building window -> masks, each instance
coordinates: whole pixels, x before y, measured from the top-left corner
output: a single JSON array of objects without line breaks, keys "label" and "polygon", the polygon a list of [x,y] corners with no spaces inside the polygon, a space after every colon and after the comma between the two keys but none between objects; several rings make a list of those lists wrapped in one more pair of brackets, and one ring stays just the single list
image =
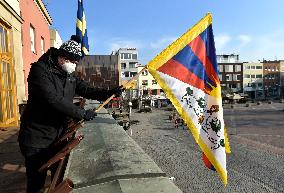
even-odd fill
[{"label": "building window", "polygon": [[152,80],[152,85],[157,85],[157,84],[156,80]]},{"label": "building window", "polygon": [[137,59],[137,54],[132,54],[132,59],[138,60]]},{"label": "building window", "polygon": [[136,63],[134,62],[130,62],[129,64],[129,68],[135,68]]},{"label": "building window", "polygon": [[238,74],[233,74],[233,81],[238,81]]},{"label": "building window", "polygon": [[256,69],[262,69],[262,66],[256,66]]},{"label": "building window", "polygon": [[225,72],[233,72],[233,65],[225,65]]},{"label": "building window", "polygon": [[244,78],[245,77],[246,78],[250,78],[250,75],[249,74],[245,74]]},{"label": "building window", "polygon": [[241,65],[235,65],[235,72],[241,72]]},{"label": "building window", "polygon": [[255,75],[251,75],[251,78],[255,78]]},{"label": "building window", "polygon": [[232,74],[226,74],[226,81],[232,81]]},{"label": "building window", "polygon": [[256,78],[262,78],[262,76],[263,75],[260,74],[256,75]]},{"label": "building window", "polygon": [[45,50],[45,42],[43,37],[41,37],[41,54],[44,54]]},{"label": "building window", "polygon": [[255,66],[251,66],[251,69],[255,69]]},{"label": "building window", "polygon": [[219,71],[219,72],[223,72],[223,65],[218,65]]},{"label": "building window", "polygon": [[144,76],[147,76],[148,75],[148,71],[146,70],[142,72],[143,77]]},{"label": "building window", "polygon": [[148,80],[142,80],[142,85],[144,86],[148,86]]},{"label": "building window", "polygon": [[237,74],[236,79],[238,81],[242,80],[241,79],[241,75],[239,74]]},{"label": "building window", "polygon": [[35,29],[31,24],[30,27],[30,37],[31,47],[31,51],[34,53],[36,53],[35,36]]},{"label": "building window", "polygon": [[126,69],[126,63],[121,63],[121,69]]},{"label": "building window", "polygon": [[130,77],[130,73],[127,71],[123,73],[125,74],[125,77]]},{"label": "building window", "polygon": [[134,77],[137,73],[138,72],[130,72],[130,77]]},{"label": "building window", "polygon": [[131,59],[131,54],[129,53],[121,53],[121,59]]},{"label": "building window", "polygon": [[246,69],[250,69],[250,66],[246,66]]}]

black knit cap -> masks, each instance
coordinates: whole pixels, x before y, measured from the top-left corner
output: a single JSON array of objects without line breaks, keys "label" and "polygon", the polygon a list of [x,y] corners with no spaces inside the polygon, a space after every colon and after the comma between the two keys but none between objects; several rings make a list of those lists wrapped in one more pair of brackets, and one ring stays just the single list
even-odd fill
[{"label": "black knit cap", "polygon": [[79,36],[73,35],[72,35],[70,39],[62,44],[59,49],[59,54],[57,55],[67,58],[68,60],[75,61],[79,61],[82,57],[81,44],[81,40]]}]

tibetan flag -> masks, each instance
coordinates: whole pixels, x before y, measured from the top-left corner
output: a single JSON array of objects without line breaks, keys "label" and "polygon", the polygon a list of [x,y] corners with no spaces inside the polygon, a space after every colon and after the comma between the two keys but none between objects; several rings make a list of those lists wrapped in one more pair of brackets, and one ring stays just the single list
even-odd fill
[{"label": "tibetan flag", "polygon": [[83,4],[83,0],[78,0],[77,20],[76,27],[76,35],[80,37],[81,39],[81,43],[83,55],[87,55],[89,51],[89,47],[88,40],[86,24],[86,20],[84,12]]},{"label": "tibetan flag", "polygon": [[203,153],[203,159],[205,164],[218,172],[224,184],[227,184],[226,153],[230,151],[224,125],[221,92],[220,81],[218,76],[218,72],[213,33],[212,28],[212,17],[209,12],[205,17],[158,55],[147,65],[149,71],[159,84],[178,112],[189,128],[195,140],[200,147]]}]

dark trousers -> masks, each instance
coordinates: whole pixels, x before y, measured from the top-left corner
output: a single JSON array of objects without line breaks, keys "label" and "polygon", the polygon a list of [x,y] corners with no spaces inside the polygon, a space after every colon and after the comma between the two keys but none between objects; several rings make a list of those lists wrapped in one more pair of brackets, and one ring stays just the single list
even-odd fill
[{"label": "dark trousers", "polygon": [[[23,146],[20,145],[21,152],[25,158],[26,173],[27,181],[27,189],[26,193],[41,193],[44,186],[47,174],[47,171],[41,172],[38,171],[40,167],[44,164],[54,155],[50,149],[48,148],[38,148]],[[56,170],[56,168],[52,170]]]}]

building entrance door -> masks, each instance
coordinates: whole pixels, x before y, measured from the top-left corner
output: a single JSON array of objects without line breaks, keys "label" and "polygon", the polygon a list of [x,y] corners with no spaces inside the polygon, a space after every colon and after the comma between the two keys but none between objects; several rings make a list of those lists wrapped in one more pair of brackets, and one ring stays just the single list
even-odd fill
[{"label": "building entrance door", "polygon": [[13,62],[13,56],[11,50],[11,45],[10,30],[0,23],[0,127],[8,127],[17,126],[18,124],[17,105],[16,98],[15,75],[14,67]]}]

